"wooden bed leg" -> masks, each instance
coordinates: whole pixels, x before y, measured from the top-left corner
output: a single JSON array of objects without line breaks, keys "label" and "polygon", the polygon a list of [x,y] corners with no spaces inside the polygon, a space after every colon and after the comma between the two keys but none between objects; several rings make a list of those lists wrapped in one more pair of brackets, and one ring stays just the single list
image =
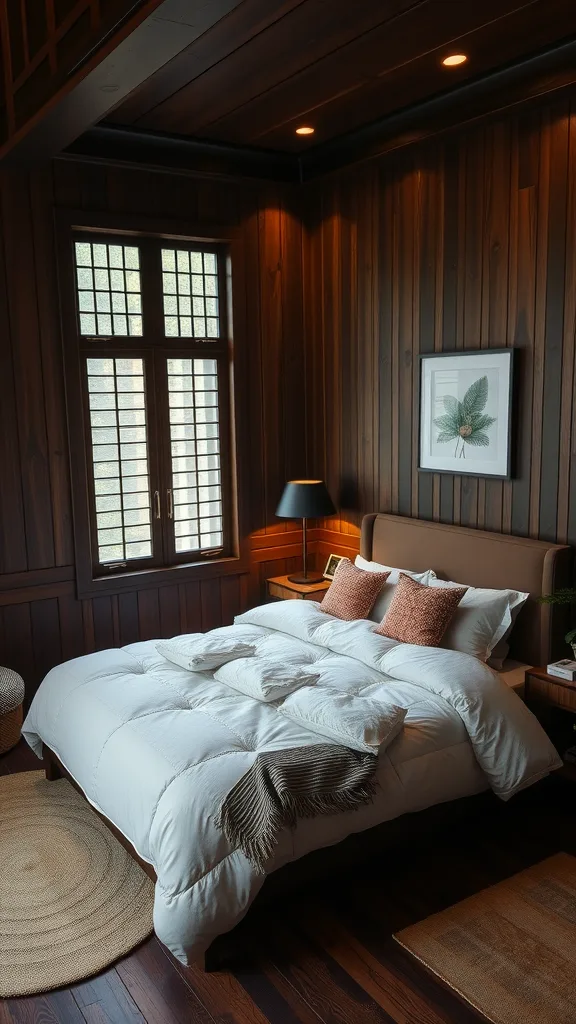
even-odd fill
[{"label": "wooden bed leg", "polygon": [[46,779],[49,781],[55,781],[62,778],[62,774],[57,764],[48,756],[44,755],[43,761]]}]

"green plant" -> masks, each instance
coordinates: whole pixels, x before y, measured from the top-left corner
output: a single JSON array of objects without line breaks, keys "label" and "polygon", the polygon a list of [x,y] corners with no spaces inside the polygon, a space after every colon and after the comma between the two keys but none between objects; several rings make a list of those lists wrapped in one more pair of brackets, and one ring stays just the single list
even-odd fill
[{"label": "green plant", "polygon": [[440,431],[436,439],[440,444],[456,439],[455,458],[465,458],[465,448],[467,444],[476,447],[487,447],[491,443],[486,431],[497,419],[483,413],[488,397],[488,378],[483,376],[469,386],[461,402],[452,396],[443,396],[445,414],[434,419],[434,424]]},{"label": "green plant", "polygon": [[[546,604],[570,605],[572,610],[571,613],[572,622],[576,616],[576,588],[562,588],[551,594],[540,597],[538,602]],[[565,634],[565,639],[568,644],[572,645],[576,644],[576,627],[571,629]]]}]

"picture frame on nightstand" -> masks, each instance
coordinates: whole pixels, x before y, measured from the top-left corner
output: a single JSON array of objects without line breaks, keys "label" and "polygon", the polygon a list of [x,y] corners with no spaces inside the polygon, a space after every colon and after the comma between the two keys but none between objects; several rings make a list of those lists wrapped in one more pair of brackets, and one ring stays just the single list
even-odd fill
[{"label": "picture frame on nightstand", "polygon": [[338,565],[344,556],[340,556],[336,554],[330,554],[323,573],[324,579],[333,580]]}]

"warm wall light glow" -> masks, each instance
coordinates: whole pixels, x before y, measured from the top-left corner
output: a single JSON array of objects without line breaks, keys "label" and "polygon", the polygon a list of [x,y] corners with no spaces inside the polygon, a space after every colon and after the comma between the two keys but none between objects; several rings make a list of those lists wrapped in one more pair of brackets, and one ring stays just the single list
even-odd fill
[{"label": "warm wall light glow", "polygon": [[443,65],[449,67],[461,65],[467,61],[467,56],[463,54],[454,54],[446,57],[442,60]]},{"label": "warm wall light glow", "polygon": [[310,126],[301,126],[296,129],[296,134],[303,135],[310,135],[314,133],[315,129]]}]

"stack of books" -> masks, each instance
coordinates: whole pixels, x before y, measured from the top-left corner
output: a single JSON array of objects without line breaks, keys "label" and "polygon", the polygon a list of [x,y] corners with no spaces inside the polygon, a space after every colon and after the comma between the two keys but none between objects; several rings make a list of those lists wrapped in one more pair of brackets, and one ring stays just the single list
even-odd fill
[{"label": "stack of books", "polygon": [[547,665],[547,673],[552,676],[559,678],[565,681],[571,682],[576,684],[576,661],[568,659],[563,659]]}]

